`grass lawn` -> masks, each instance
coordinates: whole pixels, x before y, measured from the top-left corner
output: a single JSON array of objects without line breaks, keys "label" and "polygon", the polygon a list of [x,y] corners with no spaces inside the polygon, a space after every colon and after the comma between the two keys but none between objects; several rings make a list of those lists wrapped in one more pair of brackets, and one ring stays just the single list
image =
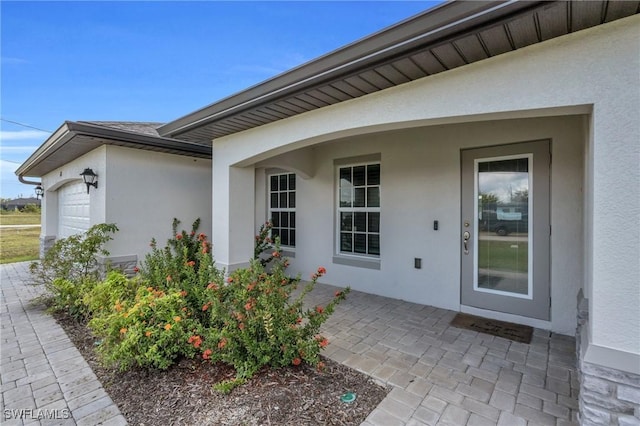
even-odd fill
[{"label": "grass lawn", "polygon": [[40,214],[25,214],[22,213],[18,214],[4,214],[0,215],[0,225],[24,225],[41,224],[41,218]]},{"label": "grass lawn", "polygon": [[528,270],[528,246],[527,242],[497,241],[493,240],[480,240],[478,258],[479,268],[485,268],[495,270],[515,272],[522,272],[526,273]]},{"label": "grass lawn", "polygon": [[36,260],[39,255],[39,245],[40,227],[31,227],[29,228],[10,228],[0,229],[0,264],[32,260]]}]

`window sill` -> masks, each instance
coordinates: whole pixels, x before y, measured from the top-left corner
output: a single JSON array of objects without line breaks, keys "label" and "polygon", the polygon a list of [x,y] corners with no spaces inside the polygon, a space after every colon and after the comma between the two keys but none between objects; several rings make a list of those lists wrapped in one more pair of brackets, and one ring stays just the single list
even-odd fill
[{"label": "window sill", "polygon": [[333,258],[333,263],[343,265],[356,267],[369,269],[380,270],[380,259],[375,259],[357,258],[344,256],[334,255]]},{"label": "window sill", "polygon": [[283,256],[290,258],[295,258],[295,249],[287,247],[281,247],[281,251]]}]

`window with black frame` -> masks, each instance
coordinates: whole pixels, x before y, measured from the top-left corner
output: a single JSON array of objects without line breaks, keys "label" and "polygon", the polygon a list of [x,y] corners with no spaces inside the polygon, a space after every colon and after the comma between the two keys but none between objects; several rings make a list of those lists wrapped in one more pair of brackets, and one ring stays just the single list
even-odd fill
[{"label": "window with black frame", "polygon": [[376,257],[380,256],[380,163],[367,164],[340,166],[338,170],[338,245],[338,253]]},{"label": "window with black frame", "polygon": [[281,245],[285,247],[295,247],[296,243],[296,214],[295,210],[296,204],[296,177],[295,173],[282,173],[269,175],[269,212],[270,220],[273,225],[271,232],[271,237],[275,240],[276,237],[280,237]]}]

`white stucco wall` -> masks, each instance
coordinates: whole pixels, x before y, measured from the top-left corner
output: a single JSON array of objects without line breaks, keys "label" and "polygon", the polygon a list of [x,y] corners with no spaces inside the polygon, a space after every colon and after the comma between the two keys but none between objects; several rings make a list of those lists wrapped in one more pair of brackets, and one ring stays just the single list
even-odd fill
[{"label": "white stucco wall", "polygon": [[[530,324],[566,334],[575,333],[575,308],[576,295],[582,283],[582,179],[585,116],[568,116],[552,118],[509,120],[425,127],[343,139],[309,148],[313,150],[316,173],[311,179],[297,179],[297,245],[292,263],[292,271],[306,276],[320,265],[328,269],[324,282],[342,286],[349,285],[358,290],[460,311],[460,235],[461,231],[460,194],[460,149],[542,139],[552,139],[553,166],[551,172],[551,220],[554,231],[551,240],[552,253],[551,282],[552,304],[551,321],[531,320],[523,317],[500,316],[496,317]],[[381,204],[381,258],[380,271],[332,263],[335,251],[335,173],[334,160],[367,155],[380,153],[382,175]],[[264,170],[258,169],[256,198],[257,224],[266,219]],[[415,257],[422,259],[422,269],[415,269],[413,263]],[[439,220],[439,231],[433,231],[433,220]],[[496,316],[495,312],[484,312],[485,316]]]},{"label": "white stucco wall", "polygon": [[74,160],[44,176],[42,180],[46,193],[44,199],[42,236],[57,236],[57,189],[71,181],[82,181],[80,174],[87,166],[98,174],[98,188],[90,188],[90,225],[101,223],[115,223],[119,229],[107,247],[111,257],[131,256],[135,254],[140,262],[150,250],[149,243],[154,236],[161,246],[171,235],[171,226],[174,216],[182,221],[181,229],[190,230],[194,219],[201,218],[200,232],[211,235],[211,160],[104,145]]},{"label": "white stucco wall", "polygon": [[[629,366],[640,359],[640,335],[638,324],[640,316],[640,265],[637,255],[640,251],[640,169],[638,165],[640,132],[638,77],[640,73],[640,16],[633,16],[516,51],[383,91],[233,135],[214,141],[214,176],[229,177],[229,165],[251,166],[256,162],[290,150],[344,137],[393,129],[430,125],[513,118],[592,113],[587,162],[589,194],[585,208],[587,212],[586,247],[585,286],[590,303],[589,344],[596,359],[591,361],[607,365],[607,353],[623,354]],[[232,263],[241,260],[229,256],[230,252],[250,255],[251,241],[243,236],[218,248],[221,257]],[[227,187],[214,191],[214,205],[226,210],[239,187],[232,179]],[[213,236],[234,233],[239,227],[228,228],[228,223],[217,223]],[[575,312],[573,300],[565,309]]]},{"label": "white stucco wall", "polygon": [[108,146],[106,151],[107,163],[105,187],[106,199],[105,210],[108,221],[117,224],[120,230],[116,238],[109,247],[112,256],[135,254],[142,260],[144,254],[150,250],[149,241],[155,237],[159,245],[164,245],[167,238],[171,237],[171,225],[174,217],[181,220],[180,229],[190,230],[194,220],[201,218],[200,232],[211,235],[211,161],[183,156],[139,150],[114,146]]}]

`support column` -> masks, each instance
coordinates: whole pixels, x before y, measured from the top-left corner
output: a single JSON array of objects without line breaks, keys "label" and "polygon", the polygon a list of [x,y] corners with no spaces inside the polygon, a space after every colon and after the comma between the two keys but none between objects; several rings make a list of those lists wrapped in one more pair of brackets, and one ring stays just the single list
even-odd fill
[{"label": "support column", "polygon": [[625,109],[615,105],[597,105],[592,116],[591,133],[587,150],[587,177],[585,181],[586,207],[585,233],[586,249],[585,257],[587,282],[584,295],[579,295],[577,342],[578,370],[580,374],[579,415],[580,424],[587,425],[613,424],[618,425],[640,425],[640,334],[638,328],[640,289],[640,266],[637,261],[640,248],[640,231],[637,223],[640,210],[640,170],[637,165],[640,125],[626,113],[631,108],[640,108],[640,99],[636,95]]},{"label": "support column", "polygon": [[253,255],[255,226],[255,170],[254,166],[244,167],[232,167],[223,160],[218,158],[213,154],[212,213],[213,222],[212,229],[212,238],[214,259],[219,266],[224,268],[229,272],[241,267],[246,267]]}]

